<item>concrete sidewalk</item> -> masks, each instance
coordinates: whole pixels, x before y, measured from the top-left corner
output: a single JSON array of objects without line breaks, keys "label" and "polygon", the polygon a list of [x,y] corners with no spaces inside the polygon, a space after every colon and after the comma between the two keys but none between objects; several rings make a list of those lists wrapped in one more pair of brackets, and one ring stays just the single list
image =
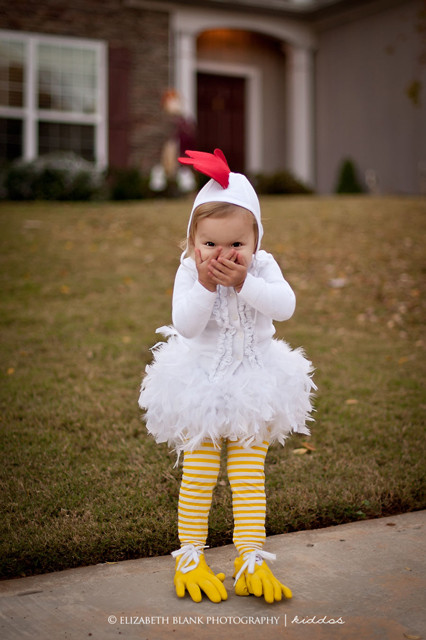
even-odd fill
[{"label": "concrete sidewalk", "polygon": [[215,571],[223,570],[227,576],[225,583],[229,596],[227,601],[215,605],[205,598],[196,605],[188,597],[177,599],[172,585],[174,561],[170,556],[98,565],[38,576],[0,582],[0,639],[7,640],[109,639],[114,638],[153,640],[171,638],[176,640],[234,638],[244,636],[244,640],[334,640],[397,640],[426,638],[425,596],[426,592],[425,549],[426,511],[316,530],[269,537],[264,549],[278,554],[272,568],[275,574],[293,590],[293,599],[269,605],[259,598],[234,596],[232,585],[234,547],[230,546],[206,550],[207,560]]}]

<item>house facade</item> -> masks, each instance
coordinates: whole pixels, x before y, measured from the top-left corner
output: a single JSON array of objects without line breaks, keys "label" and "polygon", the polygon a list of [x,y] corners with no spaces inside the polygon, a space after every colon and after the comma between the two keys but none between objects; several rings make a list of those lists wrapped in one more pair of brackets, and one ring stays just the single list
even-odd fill
[{"label": "house facade", "polygon": [[175,88],[181,98],[183,117],[195,125],[197,149],[212,150],[216,145],[224,149],[233,170],[268,173],[286,169],[321,193],[333,192],[341,163],[350,157],[372,192],[417,194],[426,192],[426,3],[422,0],[242,0],[226,3],[220,0],[75,0],[13,1],[0,0],[0,160],[31,159],[53,150],[72,150],[102,167],[136,167],[146,173],[159,162],[164,143],[170,133],[170,117],[164,112],[162,99],[167,89]]}]

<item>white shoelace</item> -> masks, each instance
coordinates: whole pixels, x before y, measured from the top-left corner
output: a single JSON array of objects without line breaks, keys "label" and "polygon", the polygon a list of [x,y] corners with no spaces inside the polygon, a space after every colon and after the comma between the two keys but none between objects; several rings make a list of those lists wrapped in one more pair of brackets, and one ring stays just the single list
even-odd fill
[{"label": "white shoelace", "polygon": [[256,549],[248,553],[242,554],[245,559],[243,564],[238,572],[235,578],[234,587],[240,577],[246,569],[250,574],[254,573],[255,566],[256,564],[261,565],[264,560],[269,560],[274,561],[276,558],[276,554],[275,554],[258,549]]},{"label": "white shoelace", "polygon": [[190,543],[183,546],[178,550],[172,552],[171,555],[175,558],[181,556],[178,562],[177,566],[177,570],[179,570],[183,573],[186,573],[191,570],[196,568],[199,563],[200,556],[205,548],[209,547],[205,545],[195,545]]}]

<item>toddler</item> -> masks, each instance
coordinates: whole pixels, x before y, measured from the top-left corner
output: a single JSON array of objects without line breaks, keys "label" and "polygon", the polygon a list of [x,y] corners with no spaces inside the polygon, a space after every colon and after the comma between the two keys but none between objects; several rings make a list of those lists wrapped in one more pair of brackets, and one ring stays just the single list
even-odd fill
[{"label": "toddler", "polygon": [[175,278],[172,307],[173,326],[157,329],[169,339],[154,348],[154,360],[146,369],[139,400],[140,407],[145,410],[146,426],[157,442],[167,442],[179,454],[183,453],[183,470],[178,509],[178,529],[181,548],[172,554],[176,559],[175,587],[178,597],[184,597],[186,590],[195,602],[201,601],[203,591],[213,603],[227,599],[223,574],[215,575],[206,562],[204,553],[212,495],[219,474],[221,446],[227,447],[227,470],[232,492],[234,524],[233,541],[238,552],[235,562],[235,594],[262,596],[269,603],[291,597],[291,591],[274,576],[266,562],[276,557],[264,550],[266,503],[264,481],[264,464],[269,444],[277,441],[283,444],[290,431],[310,434],[305,424],[311,411],[311,393],[316,388],[311,378],[312,366],[300,350],[292,350],[284,341],[274,339],[274,322],[291,318],[295,308],[295,296],[272,255],[260,249],[263,232],[259,200],[254,189],[244,175],[231,172],[222,152],[217,148],[213,154],[187,150],[188,157],[179,160],[212,177],[195,198],[188,225],[186,246]]}]

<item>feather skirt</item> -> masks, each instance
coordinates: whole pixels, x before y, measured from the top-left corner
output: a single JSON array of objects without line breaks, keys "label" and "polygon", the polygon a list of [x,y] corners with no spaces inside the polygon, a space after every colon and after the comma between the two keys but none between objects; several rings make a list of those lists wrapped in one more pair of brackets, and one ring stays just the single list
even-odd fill
[{"label": "feather skirt", "polygon": [[199,354],[193,352],[179,336],[170,336],[167,342],[162,342],[153,349],[153,362],[147,366],[140,393],[139,406],[143,409],[147,429],[158,443],[167,442],[178,454],[183,451],[194,451],[206,438],[211,440],[219,448],[222,439],[238,440],[242,445],[248,447],[260,444],[264,441],[284,443],[286,436],[293,431],[310,435],[305,421],[312,420],[312,395],[316,387],[312,379],[313,365],[305,357],[302,349],[292,350],[285,341],[273,339],[262,357],[262,364],[251,364],[245,361],[231,374],[225,375],[212,381],[208,372],[200,364]]}]

